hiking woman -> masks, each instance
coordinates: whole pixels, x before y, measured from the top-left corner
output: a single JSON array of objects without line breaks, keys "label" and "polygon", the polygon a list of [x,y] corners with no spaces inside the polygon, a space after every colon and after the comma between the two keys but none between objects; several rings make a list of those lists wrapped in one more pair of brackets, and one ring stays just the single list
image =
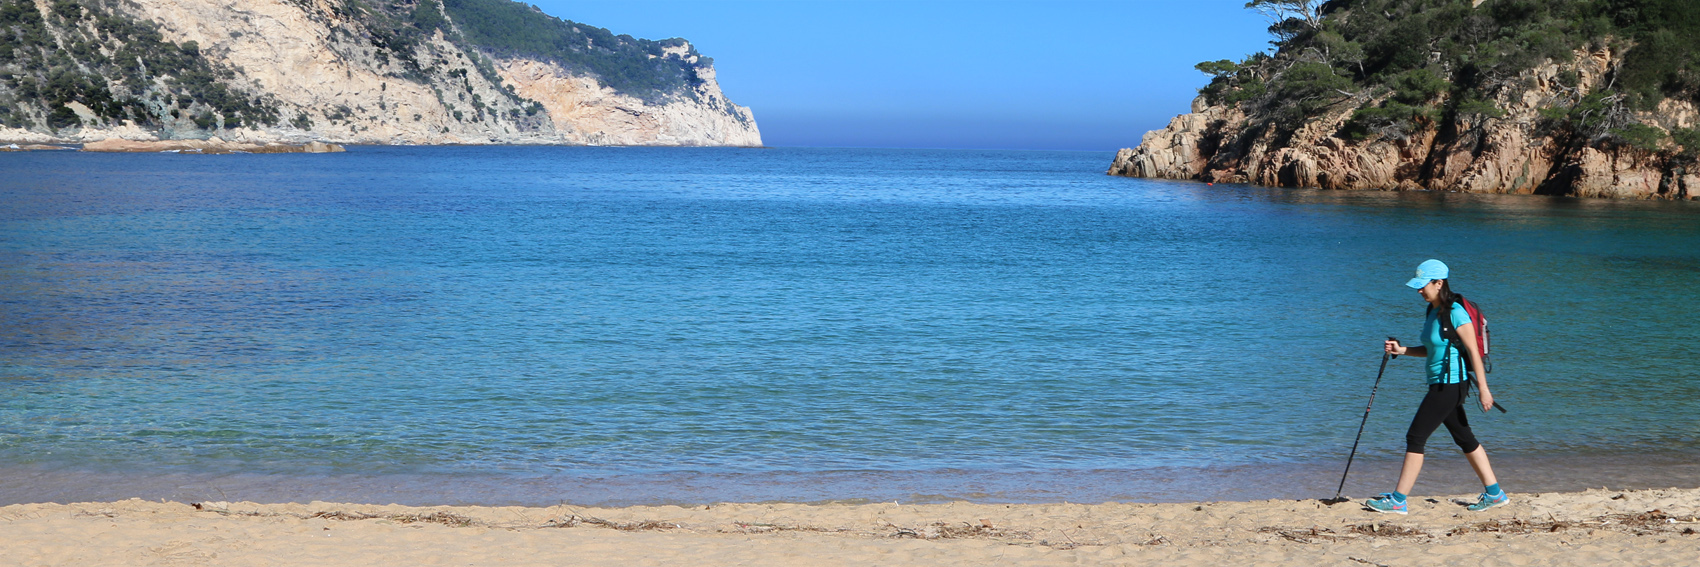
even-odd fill
[{"label": "hiking woman", "polygon": [[[1484,412],[1492,407],[1494,399],[1488,387],[1474,327],[1467,309],[1456,302],[1448,284],[1449,269],[1442,261],[1431,259],[1419,264],[1416,277],[1405,284],[1416,290],[1430,306],[1421,336],[1422,346],[1405,347],[1391,339],[1384,343],[1385,352],[1394,355],[1426,356],[1428,392],[1421,403],[1406,435],[1407,448],[1396,490],[1365,502],[1367,507],[1378,512],[1404,514],[1408,512],[1407,499],[1423,466],[1425,443],[1439,425],[1444,424],[1485,487],[1477,502],[1468,506],[1470,511],[1480,511],[1509,503],[1509,497],[1499,486],[1486,453],[1471,431],[1463,405],[1470,386],[1467,381],[1473,378]],[[1438,316],[1449,316],[1454,340],[1444,336]]]}]

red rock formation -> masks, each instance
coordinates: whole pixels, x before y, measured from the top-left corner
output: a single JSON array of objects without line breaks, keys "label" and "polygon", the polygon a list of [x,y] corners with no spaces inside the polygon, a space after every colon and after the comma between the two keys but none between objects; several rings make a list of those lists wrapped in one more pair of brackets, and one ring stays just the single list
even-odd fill
[{"label": "red rock formation", "polygon": [[[1289,138],[1278,141],[1269,128],[1257,127],[1266,118],[1248,114],[1238,105],[1210,105],[1200,96],[1191,113],[1178,116],[1164,129],[1147,133],[1138,147],[1119,151],[1108,172],[1112,175],[1346,190],[1425,190],[1488,193],[1552,194],[1591,197],[1658,199],[1700,199],[1700,166],[1678,156],[1672,143],[1653,151],[1599,140],[1581,140],[1546,123],[1538,109],[1550,105],[1566,90],[1557,80],[1562,70],[1574,71],[1581,79],[1576,91],[1585,94],[1601,85],[1621,54],[1581,52],[1573,63],[1548,64],[1525,73],[1527,87],[1503,89],[1494,100],[1505,116],[1425,125],[1404,138],[1372,137],[1353,141],[1337,136],[1356,109],[1380,102],[1378,98],[1358,97],[1340,104],[1303,124]],[[1665,130],[1696,127],[1700,114],[1688,101],[1666,100],[1656,111],[1637,114],[1636,120]]]}]

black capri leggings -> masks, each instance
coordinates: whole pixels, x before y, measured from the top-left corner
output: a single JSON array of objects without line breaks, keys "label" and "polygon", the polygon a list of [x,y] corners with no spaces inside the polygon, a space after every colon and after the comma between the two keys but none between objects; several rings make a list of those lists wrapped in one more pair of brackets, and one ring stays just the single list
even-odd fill
[{"label": "black capri leggings", "polygon": [[1431,384],[1411,424],[1406,437],[1408,453],[1423,454],[1428,439],[1443,422],[1457,445],[1466,453],[1474,452],[1480,445],[1473,435],[1467,420],[1467,415],[1462,406],[1467,390],[1462,383],[1449,384]]}]

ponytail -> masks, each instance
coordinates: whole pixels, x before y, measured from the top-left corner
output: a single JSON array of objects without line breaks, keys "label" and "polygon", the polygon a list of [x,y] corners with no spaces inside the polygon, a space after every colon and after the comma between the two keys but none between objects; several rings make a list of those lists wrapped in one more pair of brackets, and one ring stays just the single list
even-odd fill
[{"label": "ponytail", "polygon": [[[1451,312],[1452,305],[1456,303],[1458,296],[1453,293],[1449,285],[1449,280],[1445,279],[1440,279],[1441,284],[1438,293],[1438,298],[1442,307],[1440,316],[1445,317]],[[1432,313],[1436,309],[1432,304],[1425,308],[1425,313]],[[1451,326],[1449,320],[1442,323],[1443,334],[1445,329]]]}]

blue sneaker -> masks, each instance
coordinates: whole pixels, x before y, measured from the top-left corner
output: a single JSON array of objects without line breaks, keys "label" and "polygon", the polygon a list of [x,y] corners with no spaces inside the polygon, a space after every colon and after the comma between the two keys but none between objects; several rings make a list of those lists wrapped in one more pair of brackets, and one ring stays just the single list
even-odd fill
[{"label": "blue sneaker", "polygon": [[1382,493],[1378,497],[1365,502],[1365,506],[1371,510],[1383,513],[1392,513],[1404,515],[1408,513],[1408,508],[1407,503],[1396,501],[1391,493]]},{"label": "blue sneaker", "polygon": [[1507,504],[1511,501],[1507,493],[1502,492],[1496,496],[1492,496],[1486,493],[1480,494],[1476,503],[1467,506],[1468,510],[1477,512]]}]

